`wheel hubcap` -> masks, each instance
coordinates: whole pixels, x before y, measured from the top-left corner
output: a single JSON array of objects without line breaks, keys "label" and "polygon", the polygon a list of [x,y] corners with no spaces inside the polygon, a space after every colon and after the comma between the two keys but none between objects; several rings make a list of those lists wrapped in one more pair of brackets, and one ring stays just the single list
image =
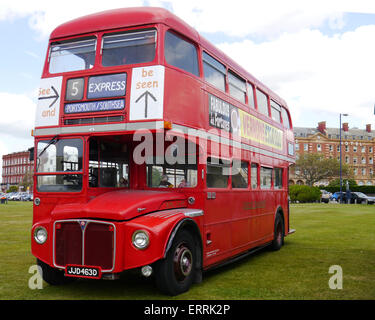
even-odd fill
[{"label": "wheel hubcap", "polygon": [[177,280],[182,281],[187,277],[188,277],[191,272],[193,263],[193,259],[192,254],[188,247],[183,243],[176,248],[174,259],[174,270]]}]

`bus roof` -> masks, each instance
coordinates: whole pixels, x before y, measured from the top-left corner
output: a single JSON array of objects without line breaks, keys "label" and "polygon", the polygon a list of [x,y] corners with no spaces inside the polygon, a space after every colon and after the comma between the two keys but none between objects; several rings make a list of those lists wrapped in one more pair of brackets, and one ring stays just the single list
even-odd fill
[{"label": "bus roof", "polygon": [[164,8],[148,7],[135,7],[131,8],[126,8],[109,10],[81,17],[67,22],[54,29],[51,34],[50,40],[55,40],[76,35],[83,35],[89,33],[110,30],[135,26],[139,26],[151,24],[164,24],[199,44],[211,54],[215,56],[219,59],[231,69],[254,84],[259,88],[266,93],[273,99],[287,108],[286,102],[280,97],[254,77],[229,57],[203,37],[193,28],[181,19]]},{"label": "bus roof", "polygon": [[51,34],[50,38],[54,39],[71,36],[79,34],[82,34],[99,31],[104,31],[114,29],[151,24],[163,23],[171,27],[175,28],[186,36],[195,40],[199,39],[198,32],[182,20],[167,10],[162,8],[148,7],[134,7],[130,8],[114,9],[96,13],[78,18],[67,22],[57,27]]}]

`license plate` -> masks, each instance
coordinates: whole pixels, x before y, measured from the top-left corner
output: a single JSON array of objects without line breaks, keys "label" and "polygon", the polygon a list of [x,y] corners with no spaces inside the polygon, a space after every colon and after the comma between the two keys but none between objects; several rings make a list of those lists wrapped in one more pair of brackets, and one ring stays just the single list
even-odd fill
[{"label": "license plate", "polygon": [[99,267],[82,266],[76,265],[67,265],[65,269],[65,276],[72,277],[88,278],[95,279],[100,279],[101,277],[101,268]]}]

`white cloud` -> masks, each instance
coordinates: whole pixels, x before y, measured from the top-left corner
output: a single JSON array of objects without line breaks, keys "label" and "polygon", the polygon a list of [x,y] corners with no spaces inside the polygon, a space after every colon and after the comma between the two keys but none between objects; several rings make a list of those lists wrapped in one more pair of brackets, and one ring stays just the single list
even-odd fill
[{"label": "white cloud", "polygon": [[311,28],[320,26],[327,20],[333,28],[340,28],[342,24],[342,12],[358,12],[375,13],[375,4],[373,0],[332,0],[328,1],[324,0],[273,0],[255,1],[233,0],[229,2],[225,0],[191,0],[187,1],[177,0],[151,0],[147,1],[137,0],[108,0],[104,2],[96,1],[89,4],[84,1],[66,0],[62,2],[39,0],[30,1],[26,0],[2,0],[0,4],[0,20],[13,19],[21,17],[29,17],[30,26],[44,36],[48,36],[56,26],[66,21],[88,14],[110,9],[126,7],[149,5],[154,6],[166,7],[185,20],[201,32],[222,32],[231,36],[244,36],[249,35],[272,36],[278,35],[284,32],[294,32],[304,28]]},{"label": "white cloud", "polygon": [[0,178],[2,174],[2,156],[9,153],[21,151],[30,148],[33,144],[33,139],[31,135],[31,131],[34,127],[36,105],[30,97],[26,94],[13,94],[2,92],[0,92]]},{"label": "white cloud", "polygon": [[0,92],[0,107],[1,105],[0,114],[0,132],[1,136],[9,136],[19,138],[26,138],[30,137],[31,129],[35,128],[34,127],[36,105],[31,98],[26,95],[22,94],[12,94],[4,92]]},{"label": "white cloud", "polygon": [[29,21],[30,27],[37,31],[42,37],[48,37],[55,27],[67,21],[89,14],[112,9],[126,7],[142,6],[144,1],[140,0],[129,0],[125,1],[117,0],[97,1],[93,1],[89,3],[85,1],[67,0],[58,2],[54,1],[36,0],[31,1],[27,0],[1,0],[0,5],[0,20],[13,20],[17,18],[29,17]]},{"label": "white cloud", "polygon": [[302,110],[310,110],[310,112],[342,112],[353,113],[354,109],[356,116],[365,122],[373,113],[373,104],[375,100],[375,92],[373,88],[373,77],[375,73],[375,65],[373,61],[375,54],[375,43],[369,39],[375,39],[375,25],[361,27],[353,31],[331,37],[323,35],[320,31],[305,29],[293,34],[284,34],[278,39],[258,44],[248,40],[230,44],[226,43],[219,45],[220,48],[256,77],[275,91],[287,101],[294,114],[301,114]]},{"label": "white cloud", "polygon": [[272,37],[277,36],[285,32],[295,32],[305,28],[316,28],[328,21],[333,28],[341,28],[343,25],[342,16],[344,12],[358,12],[375,13],[375,4],[373,0],[360,0],[354,1],[350,0],[317,0],[313,1],[309,0],[273,0],[255,1],[233,0],[229,2],[225,0],[191,0],[187,1],[175,0],[152,0],[148,2],[152,5],[164,5],[168,3],[176,14],[193,26],[199,31],[211,33],[218,32],[222,32],[230,36],[241,36],[252,35]]},{"label": "white cloud", "polygon": [[31,51],[25,50],[25,54],[37,60],[41,59],[40,58],[39,55]]}]

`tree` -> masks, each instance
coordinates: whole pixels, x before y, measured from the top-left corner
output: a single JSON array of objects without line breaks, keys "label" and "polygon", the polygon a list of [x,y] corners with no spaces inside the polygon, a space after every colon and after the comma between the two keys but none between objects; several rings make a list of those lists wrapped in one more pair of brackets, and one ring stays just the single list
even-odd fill
[{"label": "tree", "polygon": [[29,171],[27,171],[23,178],[22,182],[18,185],[23,187],[23,191],[26,191],[28,187],[32,192],[33,182],[33,174]]},{"label": "tree", "polygon": [[[321,180],[333,178],[339,176],[340,172],[340,166],[339,162],[335,159],[325,158],[322,154],[310,153],[302,154],[296,162],[296,176],[302,179],[305,179],[307,185],[311,186],[315,183]],[[350,169],[346,164],[342,164],[342,175],[346,177],[350,176]]]},{"label": "tree", "polygon": [[10,186],[8,190],[7,189],[7,193],[16,192],[18,192],[18,187],[16,186]]},{"label": "tree", "polygon": [[[349,184],[349,188],[352,188],[357,186],[357,184],[355,180],[353,179],[342,179],[342,185],[345,189],[346,187],[346,182],[347,180]],[[331,187],[339,187],[340,185],[340,180],[339,178],[331,181],[330,182],[328,186]]]},{"label": "tree", "polygon": [[295,202],[303,203],[310,202],[314,202],[318,201],[321,197],[321,191],[316,187],[312,187],[305,185],[291,185],[289,188],[290,201]]}]

